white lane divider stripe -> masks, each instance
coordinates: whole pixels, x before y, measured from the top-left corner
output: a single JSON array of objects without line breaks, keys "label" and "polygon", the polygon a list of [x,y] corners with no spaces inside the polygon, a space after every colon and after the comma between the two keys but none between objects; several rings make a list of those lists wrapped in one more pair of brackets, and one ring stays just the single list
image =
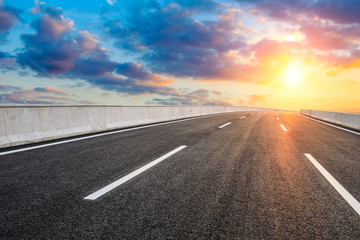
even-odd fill
[{"label": "white lane divider stripe", "polygon": [[242,119],[246,118],[246,116],[241,116],[243,117],[239,117]]},{"label": "white lane divider stripe", "polygon": [[352,133],[359,135],[360,135],[360,133],[358,132],[357,132],[344,128],[328,123],[312,118],[305,116],[299,113],[297,113],[301,116],[308,119],[318,122],[331,126],[335,128],[336,128]]},{"label": "white lane divider stripe", "polygon": [[278,120],[279,120],[278,116],[277,119]]},{"label": "white lane divider stripe", "polygon": [[287,129],[281,124],[280,123],[281,128],[285,131],[287,131]]},{"label": "white lane divider stripe", "polygon": [[152,167],[178,152],[183,149],[187,147],[185,146],[181,146],[155,160],[140,168],[127,175],[112,183],[93,193],[84,198],[84,200],[95,200],[110,191],[119,186],[138,175]]},{"label": "white lane divider stripe", "polygon": [[317,162],[315,158],[313,158],[311,154],[304,154],[310,161],[320,172],[328,181],[337,191],[360,216],[360,203],[343,187],[330,173]]},{"label": "white lane divider stripe", "polygon": [[231,124],[233,122],[229,122],[219,127],[220,129],[226,126]]}]

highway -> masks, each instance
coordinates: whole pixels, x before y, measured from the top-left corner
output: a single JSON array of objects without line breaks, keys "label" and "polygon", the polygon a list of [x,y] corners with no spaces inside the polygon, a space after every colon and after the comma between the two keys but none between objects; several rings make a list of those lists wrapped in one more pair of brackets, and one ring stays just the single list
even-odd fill
[{"label": "highway", "polygon": [[148,126],[76,140],[45,146],[36,144],[34,149],[23,149],[27,146],[0,150],[0,239],[360,239],[360,135],[324,124],[294,113],[258,112],[237,112],[190,119],[152,126]]}]

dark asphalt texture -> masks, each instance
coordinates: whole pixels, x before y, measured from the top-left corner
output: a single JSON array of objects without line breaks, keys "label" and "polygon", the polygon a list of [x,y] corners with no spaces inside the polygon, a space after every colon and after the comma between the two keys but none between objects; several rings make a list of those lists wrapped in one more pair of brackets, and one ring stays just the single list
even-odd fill
[{"label": "dark asphalt texture", "polygon": [[[296,113],[279,113],[279,121],[275,112],[240,112],[219,115],[131,131],[38,149],[0,156],[0,239],[360,239],[360,217],[303,154],[309,153],[346,189],[360,201],[360,136],[307,119]],[[188,146],[162,162],[94,201],[83,200],[83,198],[182,145]],[[217,128],[228,122],[233,123],[221,129]],[[284,124],[288,131],[284,132],[279,124]]]}]

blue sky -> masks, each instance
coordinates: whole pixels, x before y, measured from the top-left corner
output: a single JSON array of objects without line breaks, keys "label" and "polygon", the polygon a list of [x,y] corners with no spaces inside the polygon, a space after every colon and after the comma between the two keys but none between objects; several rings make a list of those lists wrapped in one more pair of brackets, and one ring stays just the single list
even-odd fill
[{"label": "blue sky", "polygon": [[313,108],[327,110],[360,111],[360,84],[358,79],[360,63],[359,41],[360,37],[360,3],[356,1],[253,0],[243,1],[230,0],[142,1],[99,0],[95,1],[33,1],[5,0],[0,3],[0,103],[35,104],[55,104],[60,103],[79,104],[168,105],[243,105],[296,110],[303,108]]}]

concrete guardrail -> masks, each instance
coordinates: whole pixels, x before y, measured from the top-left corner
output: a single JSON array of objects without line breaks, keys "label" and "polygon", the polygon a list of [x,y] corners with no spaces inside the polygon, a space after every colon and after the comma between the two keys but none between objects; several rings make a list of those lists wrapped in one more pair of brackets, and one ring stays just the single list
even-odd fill
[{"label": "concrete guardrail", "polygon": [[[200,106],[125,106],[103,105],[4,105],[0,105],[0,148],[15,146],[67,137],[121,128],[160,122],[192,117],[213,114],[241,111],[272,111],[272,109],[249,107]],[[277,112],[282,110],[273,110]]]},{"label": "concrete guardrail", "polygon": [[339,113],[339,112],[320,111],[316,110],[301,109],[301,113],[308,116],[318,119],[330,122],[337,124],[357,130],[360,130],[360,114]]}]

